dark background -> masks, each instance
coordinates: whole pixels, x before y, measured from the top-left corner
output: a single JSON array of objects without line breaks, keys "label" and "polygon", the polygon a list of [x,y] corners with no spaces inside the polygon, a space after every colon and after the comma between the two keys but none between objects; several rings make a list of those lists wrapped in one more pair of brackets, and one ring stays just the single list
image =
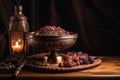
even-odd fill
[{"label": "dark background", "polygon": [[[76,32],[79,34],[78,40],[74,46],[70,48],[70,50],[77,51],[82,51],[87,52],[94,55],[102,55],[106,56],[107,55],[111,56],[112,55],[116,56],[116,55],[120,56],[119,45],[120,45],[120,41],[119,37],[120,33],[120,10],[119,0],[21,0],[20,4],[23,5],[23,11],[24,15],[28,18],[29,26],[30,31],[34,31],[46,25],[54,25],[59,26],[69,31]],[[10,16],[14,15],[14,7],[16,3],[17,0],[0,0],[0,44],[0,48],[1,52],[0,53],[1,55],[8,54],[9,54],[8,38],[7,33],[5,34],[3,38],[1,36],[9,26],[9,20]]]}]

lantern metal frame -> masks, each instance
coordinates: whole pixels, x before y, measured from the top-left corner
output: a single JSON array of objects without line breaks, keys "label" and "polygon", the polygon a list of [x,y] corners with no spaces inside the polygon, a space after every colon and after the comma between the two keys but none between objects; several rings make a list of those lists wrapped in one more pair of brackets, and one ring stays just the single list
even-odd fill
[{"label": "lantern metal frame", "polygon": [[24,54],[28,53],[27,46],[27,34],[29,31],[29,27],[26,16],[24,16],[22,12],[23,10],[22,6],[20,5],[16,6],[15,7],[15,15],[11,16],[10,18],[9,31],[8,29],[9,38],[9,42],[10,54]]}]

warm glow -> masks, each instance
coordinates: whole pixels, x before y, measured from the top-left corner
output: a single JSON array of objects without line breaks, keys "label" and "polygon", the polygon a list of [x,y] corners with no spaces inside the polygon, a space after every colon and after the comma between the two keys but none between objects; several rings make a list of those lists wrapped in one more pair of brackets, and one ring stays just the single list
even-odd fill
[{"label": "warm glow", "polygon": [[20,38],[19,40],[18,38],[18,42],[21,42]]},{"label": "warm glow", "polygon": [[15,46],[18,47],[18,42],[16,42]]},{"label": "warm glow", "polygon": [[17,53],[22,52],[23,46],[22,48],[22,44],[19,44],[19,40],[17,41],[16,41],[15,45],[12,45],[13,52],[19,52]]},{"label": "warm glow", "polygon": [[[62,62],[62,56],[56,56],[57,62],[57,64]],[[44,57],[45,59],[46,62],[48,58],[47,56]]]},{"label": "warm glow", "polygon": [[57,63],[61,63],[62,61],[62,57],[61,56],[57,56]]}]

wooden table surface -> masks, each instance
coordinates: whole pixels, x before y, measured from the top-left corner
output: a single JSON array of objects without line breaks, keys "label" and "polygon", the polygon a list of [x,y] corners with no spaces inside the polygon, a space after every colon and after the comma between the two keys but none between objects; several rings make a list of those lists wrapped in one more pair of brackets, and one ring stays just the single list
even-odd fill
[{"label": "wooden table surface", "polygon": [[[48,73],[34,72],[22,70],[17,77],[17,79],[22,80],[24,79],[29,80],[33,79],[48,80],[52,79],[57,80],[65,79],[72,80],[77,80],[75,79],[83,80],[81,79],[86,80],[86,79],[89,80],[99,80],[97,79],[104,80],[102,79],[107,80],[105,79],[114,80],[112,79],[117,80],[115,79],[120,80],[120,56],[112,56],[110,57],[106,56],[101,60],[103,61],[102,64],[94,68],[86,70],[79,71],[75,72],[61,73]],[[0,76],[0,80],[3,79],[10,79],[10,78],[12,79],[11,73],[1,73]]]}]

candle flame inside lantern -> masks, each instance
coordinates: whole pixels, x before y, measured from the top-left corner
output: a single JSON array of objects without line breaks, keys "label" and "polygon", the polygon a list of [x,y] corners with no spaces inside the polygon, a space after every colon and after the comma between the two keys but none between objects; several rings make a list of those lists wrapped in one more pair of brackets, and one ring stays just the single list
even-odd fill
[{"label": "candle flame inside lantern", "polygon": [[22,40],[17,40],[19,41],[16,41],[15,45],[12,45],[13,52],[17,53],[15,52],[19,53],[22,52],[23,47],[21,43],[20,45],[19,42]]},{"label": "candle flame inside lantern", "polygon": [[18,46],[18,42],[17,41],[15,45],[16,45],[17,48]]}]

